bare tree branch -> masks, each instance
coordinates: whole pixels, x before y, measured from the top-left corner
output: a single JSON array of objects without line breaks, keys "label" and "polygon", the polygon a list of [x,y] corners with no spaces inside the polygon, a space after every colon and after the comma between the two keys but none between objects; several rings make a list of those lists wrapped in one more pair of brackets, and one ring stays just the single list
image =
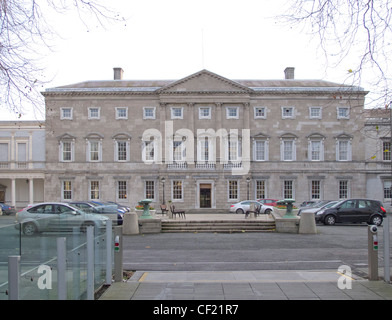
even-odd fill
[{"label": "bare tree branch", "polygon": [[74,0],[70,1],[60,0],[47,0],[46,2],[34,0],[0,0],[0,110],[8,110],[22,117],[25,107],[34,109],[38,116],[42,117],[44,113],[44,103],[40,91],[46,82],[44,74],[43,57],[42,51],[51,49],[50,42],[56,34],[52,27],[47,22],[43,8],[48,8],[57,14],[65,14],[76,10],[80,19],[87,28],[92,21],[104,27],[107,22],[125,20],[119,14],[105,6],[101,5],[98,0]]}]

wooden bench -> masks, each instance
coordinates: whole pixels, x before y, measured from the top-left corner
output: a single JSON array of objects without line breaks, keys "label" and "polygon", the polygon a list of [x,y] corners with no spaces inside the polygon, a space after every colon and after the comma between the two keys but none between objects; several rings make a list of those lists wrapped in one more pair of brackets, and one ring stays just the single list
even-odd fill
[{"label": "wooden bench", "polygon": [[183,210],[176,210],[174,205],[172,205],[171,204],[170,209],[172,213],[173,217],[175,217],[175,215],[178,215],[180,218],[181,216],[185,218],[185,211]]}]

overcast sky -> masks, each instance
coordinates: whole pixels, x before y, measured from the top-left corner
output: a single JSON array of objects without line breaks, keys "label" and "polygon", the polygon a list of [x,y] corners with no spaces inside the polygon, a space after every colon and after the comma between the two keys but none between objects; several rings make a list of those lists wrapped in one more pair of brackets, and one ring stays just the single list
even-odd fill
[{"label": "overcast sky", "polygon": [[[129,20],[115,24],[108,24],[105,29],[93,23],[85,25],[71,14],[63,15],[53,15],[49,18],[59,36],[51,42],[54,51],[45,53],[43,61],[47,71],[46,75],[47,79],[53,79],[46,87],[53,87],[91,80],[113,80],[113,67],[120,67],[124,68],[124,79],[170,79],[177,80],[204,69],[208,70],[230,79],[283,79],[285,67],[295,67],[295,77],[299,79],[322,79],[342,83],[346,81],[349,65],[341,65],[339,69],[332,70],[326,69],[326,61],[319,49],[317,40],[300,30],[285,26],[275,17],[283,12],[286,0],[150,0],[137,1],[131,0],[114,0],[107,3]],[[32,113],[26,112],[21,119],[28,120],[34,118]],[[14,115],[8,116],[4,114],[0,118],[16,119]]]}]

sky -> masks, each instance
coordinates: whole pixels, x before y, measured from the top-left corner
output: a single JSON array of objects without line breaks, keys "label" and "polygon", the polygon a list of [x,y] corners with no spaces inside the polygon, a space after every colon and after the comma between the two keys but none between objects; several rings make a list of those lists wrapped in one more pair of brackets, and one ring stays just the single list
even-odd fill
[{"label": "sky", "polygon": [[[347,71],[351,66],[342,65],[337,69],[331,70],[326,68],[326,62],[322,52],[318,47],[318,41],[299,29],[285,26],[276,18],[285,6],[286,0],[145,0],[141,1],[129,0],[112,0],[106,2],[128,20],[116,23],[107,23],[104,28],[93,21],[80,21],[72,11],[62,15],[52,13],[46,18],[58,35],[51,40],[52,51],[43,50],[42,63],[46,70],[45,77],[48,82],[43,89],[91,80],[113,80],[113,67],[121,67],[124,71],[124,79],[134,80],[151,79],[170,79],[177,80],[199,71],[205,69],[230,79],[283,79],[285,67],[294,67],[296,79],[321,79],[342,83],[347,80]],[[21,120],[33,120],[41,116],[29,111],[27,106]],[[17,120],[17,115],[1,113],[0,120]]]}]

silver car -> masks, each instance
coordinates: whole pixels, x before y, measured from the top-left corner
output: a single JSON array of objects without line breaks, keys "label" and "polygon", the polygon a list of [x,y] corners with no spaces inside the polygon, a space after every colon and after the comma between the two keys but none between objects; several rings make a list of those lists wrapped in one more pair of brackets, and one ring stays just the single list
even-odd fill
[{"label": "silver car", "polygon": [[52,202],[46,202],[27,207],[20,211],[16,215],[16,228],[21,228],[24,234],[30,236],[38,232],[53,231],[73,231],[75,227],[81,231],[85,231],[86,227],[92,225],[99,229],[106,226],[106,222],[109,218],[102,215],[86,213],[66,203]]},{"label": "silver car", "polygon": [[265,205],[257,201],[251,200],[246,200],[231,205],[229,211],[232,213],[243,214],[250,210],[250,204],[254,202],[255,206],[260,206],[260,213],[263,214],[268,214],[272,213],[273,209],[273,207]]}]

